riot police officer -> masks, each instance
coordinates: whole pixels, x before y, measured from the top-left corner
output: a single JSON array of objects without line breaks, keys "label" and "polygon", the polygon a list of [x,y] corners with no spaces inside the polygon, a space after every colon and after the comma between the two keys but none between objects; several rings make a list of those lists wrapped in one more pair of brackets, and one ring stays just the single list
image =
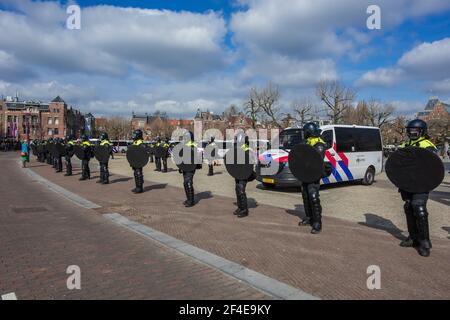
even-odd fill
[{"label": "riot police officer", "polygon": [[72,170],[71,155],[73,155],[73,150],[76,143],[73,135],[67,135],[65,141],[66,139],[65,143],[66,153],[65,158],[66,168],[66,172],[65,176],[71,176],[72,174]]},{"label": "riot police officer", "polygon": [[[135,181],[135,188],[131,191],[134,193],[142,193],[143,191],[143,185],[144,181],[143,170],[142,168],[133,168]],[[143,139],[143,134],[142,130],[138,129],[136,129],[133,133],[132,137],[133,141],[133,145],[140,146],[144,148],[145,148],[145,145]]]},{"label": "riot police officer", "polygon": [[162,142],[162,147],[164,150],[162,157],[162,172],[164,173],[168,173],[167,160],[169,156],[170,141],[169,138],[166,137],[163,143]]},{"label": "riot police officer", "polygon": [[[63,171],[62,157],[59,153],[58,151],[55,155],[55,168],[57,173],[59,173]],[[60,138],[56,138],[55,140],[55,144],[62,144],[63,142],[64,141]]]},{"label": "riot police officer", "polygon": [[[109,184],[109,175],[108,162],[101,162],[100,165],[100,179],[96,183]],[[112,150],[112,145],[106,132],[105,132],[100,135],[100,146],[110,147],[111,149]],[[110,156],[112,152],[112,151],[111,151]]]},{"label": "riot police officer", "polygon": [[[195,205],[195,200],[194,191],[193,180],[195,173],[195,169],[192,171],[184,171],[179,168],[179,172],[183,174],[183,184],[187,200],[182,203],[187,207],[191,207]],[[197,145],[194,141],[194,136],[192,132],[186,131],[183,137],[183,141],[184,145],[183,153],[187,151],[194,149],[193,152],[197,152]],[[197,167],[198,169],[198,164]]]},{"label": "riot police officer", "polygon": [[[399,191],[404,202],[404,210],[406,217],[407,225],[409,236],[399,244],[403,247],[415,247],[420,255],[426,257],[430,256],[430,250],[432,246],[429,236],[428,211],[426,206],[429,195],[429,193],[410,193],[400,189]],[[427,132],[427,125],[425,121],[418,119],[416,119],[409,122],[406,127],[407,136],[409,140],[400,145],[400,148],[411,147],[423,148],[433,152],[437,152],[437,148],[435,146],[429,139]]]},{"label": "riot police officer", "polygon": [[47,164],[52,165],[53,165],[53,158],[51,153],[51,149],[53,141],[52,137],[46,140],[46,158]]},{"label": "riot police officer", "polygon": [[[233,212],[238,218],[242,218],[248,216],[249,212],[248,207],[248,203],[246,193],[246,186],[248,182],[252,180],[256,177],[256,173],[254,171],[251,177],[247,179],[235,179],[235,188],[237,203],[237,209]],[[249,139],[247,135],[243,131],[239,131],[235,137],[234,150],[234,154],[238,155],[243,150],[247,156],[251,150],[249,146]]]},{"label": "riot police officer", "polygon": [[[212,159],[208,159],[208,176],[213,176],[214,174],[214,167],[213,169],[214,164],[214,160]],[[216,145],[215,141],[215,137],[211,137],[210,139],[210,143],[208,145],[212,147],[213,149]],[[214,156],[216,156],[215,154]]]},{"label": "riot police officer", "polygon": [[[161,158],[159,153],[158,153],[156,154],[155,155],[155,163],[156,167],[155,171],[160,172],[161,172]],[[162,145],[161,138],[158,136],[156,139],[155,148],[159,149]]]},{"label": "riot police officer", "polygon": [[[298,225],[311,225],[312,228],[311,233],[316,234],[320,233],[322,229],[322,207],[321,207],[319,191],[320,187],[320,180],[312,183],[302,183],[302,194],[304,209],[306,216]],[[317,124],[310,122],[304,125],[303,130],[306,143],[317,150],[324,160],[325,154],[326,144],[320,137],[320,130]]]},{"label": "riot police officer", "polygon": [[89,138],[85,133],[82,137],[81,147],[82,147],[84,151],[85,157],[82,161],[82,177],[78,180],[82,181],[85,180],[90,179],[90,173],[89,162],[93,155],[93,145],[90,143]]}]

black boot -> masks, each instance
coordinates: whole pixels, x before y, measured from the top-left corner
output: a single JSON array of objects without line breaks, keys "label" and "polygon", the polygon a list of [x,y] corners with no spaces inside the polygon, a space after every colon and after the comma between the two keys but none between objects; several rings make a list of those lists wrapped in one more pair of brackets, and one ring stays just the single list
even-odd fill
[{"label": "black boot", "polygon": [[131,191],[136,194],[143,193],[143,176],[141,170],[143,169],[139,169],[135,170],[135,182],[136,188]]},{"label": "black boot", "polygon": [[236,215],[237,215],[238,218],[242,218],[248,216],[249,212],[248,210],[248,206],[246,194],[245,192],[242,192],[239,197],[240,199],[240,205],[239,210]]},{"label": "black boot", "polygon": [[109,171],[108,167],[105,167],[104,172],[103,184],[109,184]]},{"label": "black boot", "polygon": [[192,182],[188,182],[186,185],[185,189],[187,197],[187,201],[186,202],[185,207],[192,207],[195,205],[194,192],[194,188]]},{"label": "black boot", "polygon": [[213,176],[214,174],[213,169],[213,165],[211,164],[209,164],[208,169],[209,169],[208,172],[208,176]]},{"label": "black boot", "polygon": [[96,183],[103,183],[104,179],[104,168],[102,164],[100,164],[100,176]]},{"label": "black boot", "polygon": [[302,187],[302,194],[305,217],[300,221],[298,225],[301,226],[311,225],[311,219],[312,213],[311,206],[306,188],[307,187]]},{"label": "black boot", "polygon": [[71,176],[72,174],[72,167],[71,162],[67,161],[66,164],[66,172],[65,176]]},{"label": "black boot", "polygon": [[417,249],[419,254],[420,255],[426,257],[430,256],[430,250],[432,246],[429,235],[428,213],[425,206],[418,206],[415,210],[416,219],[418,234],[418,239],[419,245]]},{"label": "black boot", "polygon": [[312,228],[311,233],[313,234],[317,234],[321,232],[322,228],[322,207],[321,207],[319,195],[315,193],[311,195],[311,202],[312,224]]},{"label": "black boot", "polygon": [[402,247],[418,247],[419,243],[417,239],[417,233],[418,233],[416,221],[410,201],[409,200],[405,202],[404,207],[405,217],[406,215],[407,227],[409,236],[399,244]]}]

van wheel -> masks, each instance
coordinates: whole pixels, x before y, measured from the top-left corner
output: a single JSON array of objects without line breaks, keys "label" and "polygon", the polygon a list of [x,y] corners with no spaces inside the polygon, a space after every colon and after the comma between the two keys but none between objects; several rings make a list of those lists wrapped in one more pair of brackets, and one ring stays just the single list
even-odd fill
[{"label": "van wheel", "polygon": [[375,175],[375,170],[373,168],[369,167],[366,171],[366,172],[363,179],[362,180],[362,184],[365,185],[372,185],[374,181]]}]

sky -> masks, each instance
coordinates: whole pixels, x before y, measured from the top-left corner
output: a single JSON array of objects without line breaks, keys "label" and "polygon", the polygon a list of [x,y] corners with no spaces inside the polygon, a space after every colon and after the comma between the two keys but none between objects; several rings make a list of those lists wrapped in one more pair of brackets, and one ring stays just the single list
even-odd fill
[{"label": "sky", "polygon": [[[0,0],[0,94],[13,97],[18,91],[20,99],[48,101],[59,95],[71,106],[98,116],[130,116],[131,112],[151,114],[157,110],[164,111],[174,118],[192,118],[198,108],[219,113],[232,104],[241,108],[252,87],[262,88],[270,81],[279,87],[281,95],[279,105],[288,113],[293,101],[309,100],[321,106],[315,95],[315,87],[320,80],[338,80],[357,91],[357,100],[374,99],[396,105],[397,113],[410,116],[424,108],[429,96],[438,96],[442,101],[450,102],[450,0],[230,0],[96,1],[92,0],[58,1]],[[381,29],[372,31],[367,27],[368,5],[378,5],[381,10]],[[80,5],[80,29],[67,29],[68,5]]]}]

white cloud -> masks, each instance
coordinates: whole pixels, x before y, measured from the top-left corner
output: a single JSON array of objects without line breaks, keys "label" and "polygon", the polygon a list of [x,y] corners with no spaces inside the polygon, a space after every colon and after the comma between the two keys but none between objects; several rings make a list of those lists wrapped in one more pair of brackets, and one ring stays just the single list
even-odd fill
[{"label": "white cloud", "polygon": [[98,6],[83,8],[81,12],[81,30],[69,30],[65,28],[65,7],[56,4],[26,1],[20,1],[16,4],[10,2],[16,11],[0,11],[0,49],[14,56],[24,64],[48,68],[60,72],[78,72],[122,76],[127,74],[131,68],[153,75],[183,78],[194,76],[224,67],[231,58],[223,48],[222,42],[226,32],[225,22],[219,14],[212,12],[202,14],[186,12],[179,12],[130,8],[122,8],[111,6]]},{"label": "white cloud", "polygon": [[415,47],[411,50],[403,54],[395,66],[388,68],[381,68],[371,71],[366,72],[357,82],[358,85],[365,86],[373,85],[384,86],[390,86],[405,80],[422,80],[426,81],[430,80],[438,82],[445,79],[450,73],[450,38],[446,38],[441,40],[430,43],[426,42]]}]

